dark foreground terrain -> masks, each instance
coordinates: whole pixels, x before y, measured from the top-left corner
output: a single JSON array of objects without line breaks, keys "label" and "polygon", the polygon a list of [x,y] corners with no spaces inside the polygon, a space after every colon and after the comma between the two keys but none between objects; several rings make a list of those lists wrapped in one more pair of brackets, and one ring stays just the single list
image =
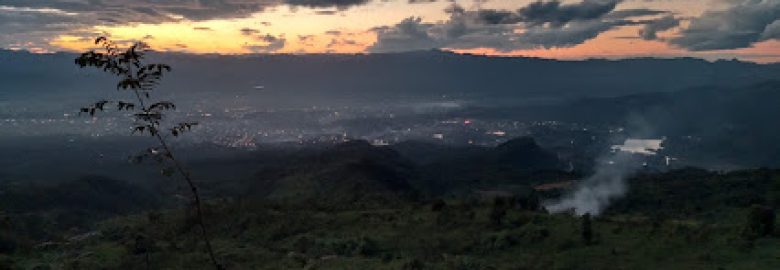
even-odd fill
[{"label": "dark foreground terrain", "polygon": [[[631,177],[627,196],[613,202],[603,215],[591,218],[549,213],[542,208],[545,201],[567,193],[567,181],[580,178],[577,172],[561,171],[559,161],[528,138],[520,138],[494,148],[447,148],[421,144],[375,147],[359,141],[315,150],[278,152],[274,158],[255,157],[224,161],[254,168],[250,176],[219,184],[204,182],[208,195],[206,218],[217,255],[228,269],[780,269],[780,233],[776,229],[776,210],[780,203],[780,171],[767,169],[716,172],[687,168],[663,172],[644,170]],[[4,181],[0,194],[1,219],[0,248],[0,269],[207,269],[211,268],[191,212],[175,187],[146,185],[99,176],[88,176],[53,184],[28,185]]]}]

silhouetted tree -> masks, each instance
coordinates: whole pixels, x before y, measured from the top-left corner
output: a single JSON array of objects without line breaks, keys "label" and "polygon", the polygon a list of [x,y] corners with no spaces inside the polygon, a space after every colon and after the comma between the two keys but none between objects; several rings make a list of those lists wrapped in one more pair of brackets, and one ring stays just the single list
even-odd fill
[{"label": "silhouetted tree", "polygon": [[106,110],[110,106],[114,105],[118,111],[133,111],[134,122],[131,134],[145,134],[155,138],[159,145],[147,149],[132,159],[136,162],[140,162],[146,159],[151,159],[159,163],[162,167],[161,174],[170,177],[175,173],[179,174],[186,182],[190,189],[192,197],[192,203],[201,234],[211,261],[216,269],[224,269],[218,262],[212,248],[210,238],[205,225],[201,200],[198,190],[189,172],[175,156],[166,138],[170,135],[177,137],[198,124],[194,122],[182,122],[169,127],[162,127],[165,112],[177,109],[174,103],[167,101],[153,101],[150,95],[166,73],[171,72],[171,67],[166,64],[157,63],[149,64],[144,62],[145,53],[149,50],[149,46],[142,42],[134,43],[128,48],[123,50],[116,44],[105,37],[98,37],[94,43],[100,47],[99,51],[91,50],[80,55],[74,62],[80,67],[95,67],[120,78],[116,86],[118,90],[128,90],[133,97],[133,101],[114,101],[102,100],[81,109],[79,113],[86,113],[92,116],[97,112]]}]

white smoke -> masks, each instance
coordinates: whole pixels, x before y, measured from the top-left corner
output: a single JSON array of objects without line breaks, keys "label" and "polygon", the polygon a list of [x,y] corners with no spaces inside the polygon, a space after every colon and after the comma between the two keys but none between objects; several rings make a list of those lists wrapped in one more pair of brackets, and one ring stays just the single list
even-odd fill
[{"label": "white smoke", "polygon": [[550,213],[559,213],[573,210],[574,214],[579,216],[589,213],[594,216],[602,213],[614,199],[621,197],[626,193],[627,189],[626,179],[638,170],[642,166],[640,161],[632,154],[624,152],[618,152],[600,159],[593,175],[581,181],[573,192],[570,193],[558,200],[545,202],[544,206]]}]

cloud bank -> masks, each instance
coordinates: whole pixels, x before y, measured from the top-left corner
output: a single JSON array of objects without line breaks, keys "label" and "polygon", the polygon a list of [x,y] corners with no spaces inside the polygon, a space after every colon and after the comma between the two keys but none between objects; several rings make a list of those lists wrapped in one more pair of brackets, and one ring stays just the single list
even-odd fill
[{"label": "cloud bank", "polygon": [[515,11],[489,9],[467,10],[454,3],[444,11],[450,16],[445,22],[427,23],[417,17],[409,17],[395,25],[375,28],[377,42],[367,50],[373,52],[389,52],[440,48],[459,49],[490,48],[503,52],[525,49],[573,47],[594,38],[600,34],[621,26],[642,24],[626,18],[659,14],[660,11],[644,10],[614,11],[621,0],[585,0],[579,3],[563,4],[558,1],[542,1],[534,2]]},{"label": "cloud bank", "polygon": [[780,39],[780,33],[778,29],[780,22],[780,1],[774,0],[746,0],[738,2],[729,9],[706,12],[700,16],[692,19],[689,26],[681,32],[681,36],[672,39],[671,43],[682,48],[693,51],[704,51],[746,48],[763,41]]}]

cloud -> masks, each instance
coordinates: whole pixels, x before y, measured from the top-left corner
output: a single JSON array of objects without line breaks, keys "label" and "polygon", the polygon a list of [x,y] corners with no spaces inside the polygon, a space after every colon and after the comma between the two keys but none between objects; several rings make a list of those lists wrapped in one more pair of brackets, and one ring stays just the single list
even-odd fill
[{"label": "cloud", "polygon": [[[442,48],[457,49],[491,48],[501,51],[509,51],[521,49],[572,47],[594,38],[604,32],[621,26],[641,24],[642,23],[608,16],[620,1],[585,0],[581,3],[564,5],[557,1],[532,3],[515,11],[489,9],[467,10],[456,4],[451,5],[444,10],[449,15],[449,19],[443,22],[427,23],[416,17],[407,18],[395,25],[376,28],[377,42],[367,49],[372,52],[388,52]],[[633,14],[646,14],[655,12],[644,11],[619,14],[620,18],[629,17]]]},{"label": "cloud", "polygon": [[780,39],[780,20],[776,20],[771,24],[767,26],[762,34],[762,39],[765,40],[776,39]]},{"label": "cloud", "polygon": [[369,3],[372,0],[284,0],[284,3],[295,6],[300,6],[314,8],[331,8],[335,7],[339,10],[345,10],[351,7],[362,5]]},{"label": "cloud", "polygon": [[681,36],[670,40],[671,44],[693,51],[736,49],[749,47],[758,42],[774,39],[779,39],[777,32],[777,22],[780,18],[780,1],[774,0],[743,0],[724,10],[718,10],[708,11],[696,18],[692,19],[689,26],[681,32]]},{"label": "cloud", "polygon": [[657,34],[659,32],[665,31],[680,26],[680,19],[676,18],[673,16],[669,15],[656,20],[654,20],[646,24],[643,28],[639,30],[639,34],[642,39],[647,40],[654,40],[658,39]]},{"label": "cloud", "polygon": [[231,18],[247,16],[251,14],[282,3],[281,0],[210,0],[192,1],[170,0],[96,0],[84,1],[62,0],[3,0],[2,5],[10,7],[40,9],[46,8],[55,9],[78,14],[86,20],[113,21],[119,23],[128,23],[132,22],[143,23],[156,23],[168,21],[175,21],[178,17],[196,21],[220,18]]},{"label": "cloud", "polygon": [[67,35],[79,37],[100,35],[106,33],[96,33],[92,30],[95,25],[111,26],[138,23],[148,23],[153,24],[178,21],[185,19],[197,21],[210,19],[239,17],[246,16],[272,6],[282,4],[281,0],[209,0],[193,1],[171,0],[1,0],[0,5],[0,30],[3,34],[0,38],[0,47],[12,47],[20,41],[37,46],[51,47],[50,43],[56,36]]},{"label": "cloud", "polygon": [[250,28],[243,28],[238,31],[240,31],[242,35],[247,36],[256,35],[260,33],[260,31],[256,29]]},{"label": "cloud", "polygon": [[83,33],[74,30],[79,26],[85,25],[80,16],[63,10],[50,8],[24,8],[5,6],[0,11],[0,48],[11,48],[40,47],[47,46],[53,33],[65,33],[80,37]]},{"label": "cloud", "polygon": [[623,10],[616,10],[608,14],[607,17],[620,19],[625,18],[637,17],[648,16],[654,16],[667,14],[671,13],[668,11],[653,9],[625,9]]},{"label": "cloud", "polygon": [[572,21],[581,20],[590,20],[600,18],[614,10],[622,0],[585,0],[579,3],[571,4],[563,4],[557,1],[538,1],[530,4],[517,11],[523,21],[538,25],[549,23],[555,26],[561,26]]},{"label": "cloud", "polygon": [[338,13],[338,10],[316,10],[314,13],[317,15],[334,15]]},{"label": "cloud", "polygon": [[373,29],[377,34],[377,42],[368,49],[373,52],[391,52],[398,51],[421,50],[436,48],[445,44],[434,37],[428,32],[436,25],[431,24],[422,23],[422,19],[418,17],[410,17],[403,20],[397,24],[391,27],[382,27]]},{"label": "cloud", "polygon": [[[336,10],[344,10],[356,6],[369,3],[373,0],[0,0],[0,40],[0,48],[17,48],[31,47],[31,44],[49,49],[56,49],[51,43],[56,37],[64,35],[93,38],[97,35],[104,35],[109,33],[95,33],[94,26],[112,26],[138,23],[155,24],[187,20],[192,21],[202,21],[216,19],[242,18],[272,8],[283,5],[295,7],[300,6],[314,8],[332,8]],[[316,14],[336,14],[332,10],[316,10]],[[197,26],[194,30],[208,30]],[[260,22],[264,25],[271,25],[267,22]]]},{"label": "cloud", "polygon": [[[302,6],[317,8],[335,7],[342,10],[354,6],[365,4],[372,0],[196,0],[50,0],[1,0],[0,5],[0,12],[4,15],[0,20],[0,25],[11,24],[27,24],[31,27],[22,27],[13,33],[19,33],[27,31],[36,31],[40,25],[55,25],[71,29],[92,26],[97,24],[106,25],[136,23],[157,23],[177,21],[183,19],[195,21],[218,19],[246,17],[269,8],[281,5]],[[27,18],[19,19],[20,14],[27,14]]]},{"label": "cloud", "polygon": [[551,48],[570,47],[578,45],[596,37],[600,34],[619,26],[631,25],[636,23],[628,21],[586,21],[578,23],[571,23],[561,28],[551,28],[535,27],[527,29],[525,33],[521,36],[523,41],[536,47]]},{"label": "cloud", "polygon": [[408,3],[411,4],[420,4],[433,3],[437,2],[437,0],[408,0]]},{"label": "cloud", "polygon": [[277,37],[269,34],[261,35],[256,38],[265,44],[249,44],[242,46],[246,49],[253,53],[268,53],[275,52],[284,48],[286,42],[286,38],[282,36]]},{"label": "cloud", "polygon": [[484,9],[476,11],[476,15],[479,19],[481,21],[487,24],[515,24],[521,21],[521,19],[517,13],[505,10]]}]

